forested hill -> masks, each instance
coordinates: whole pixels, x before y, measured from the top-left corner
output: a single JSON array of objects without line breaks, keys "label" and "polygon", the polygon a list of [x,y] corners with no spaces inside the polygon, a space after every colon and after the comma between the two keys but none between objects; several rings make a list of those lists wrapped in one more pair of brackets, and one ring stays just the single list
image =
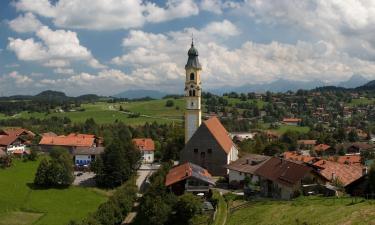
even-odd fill
[{"label": "forested hill", "polygon": [[18,101],[22,100],[51,101],[58,101],[62,102],[67,101],[75,101],[73,100],[80,101],[96,101],[103,97],[93,94],[88,94],[75,97],[70,97],[65,94],[65,93],[57,91],[47,90],[35,95],[17,95],[5,97],[0,97],[0,101]]},{"label": "forested hill", "polygon": [[361,86],[354,88],[348,88],[333,86],[328,86],[318,87],[314,89],[310,90],[313,92],[323,92],[327,91],[331,92],[342,91],[375,91],[375,80],[371,81],[369,81],[369,82]]}]

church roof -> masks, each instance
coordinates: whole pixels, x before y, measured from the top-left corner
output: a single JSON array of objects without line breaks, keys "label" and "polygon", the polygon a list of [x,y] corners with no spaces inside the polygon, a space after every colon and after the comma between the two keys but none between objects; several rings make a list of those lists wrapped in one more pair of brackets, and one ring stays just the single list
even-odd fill
[{"label": "church roof", "polygon": [[214,137],[219,144],[224,150],[228,155],[230,151],[234,144],[227,131],[221,123],[217,117],[211,117],[211,118],[203,122],[210,132]]},{"label": "church roof", "polygon": [[200,62],[199,64],[198,54],[198,50],[194,47],[194,43],[192,41],[191,47],[188,52],[188,60],[185,66],[185,69],[191,68],[195,68],[200,69],[202,68]]}]

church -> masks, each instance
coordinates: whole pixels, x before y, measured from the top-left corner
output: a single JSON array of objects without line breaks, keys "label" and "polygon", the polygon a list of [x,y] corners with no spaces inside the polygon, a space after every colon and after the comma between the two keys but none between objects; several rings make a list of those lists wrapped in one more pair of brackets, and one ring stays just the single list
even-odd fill
[{"label": "church", "polygon": [[208,170],[208,172],[215,176],[223,176],[227,174],[227,170],[225,166],[238,159],[238,150],[228,133],[217,117],[212,117],[202,123],[202,112],[201,99],[202,91],[201,74],[202,68],[198,58],[198,51],[194,46],[194,42],[192,41],[191,47],[188,52],[188,60],[185,66],[186,75],[185,86],[186,112],[185,113],[185,147],[180,153],[180,164],[187,162],[190,162],[200,166]]}]

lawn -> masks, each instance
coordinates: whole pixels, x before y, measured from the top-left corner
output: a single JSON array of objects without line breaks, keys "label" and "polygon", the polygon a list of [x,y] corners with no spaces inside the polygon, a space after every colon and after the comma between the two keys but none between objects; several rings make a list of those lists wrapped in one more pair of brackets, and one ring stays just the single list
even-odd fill
[{"label": "lawn", "polygon": [[223,98],[228,100],[228,103],[232,105],[233,106],[237,105],[235,104],[237,103],[241,103],[246,102],[253,103],[257,104],[258,108],[263,108],[263,106],[267,103],[262,100],[257,99],[255,100],[250,100],[242,101],[241,99],[237,98],[229,98],[228,96],[224,96]]},{"label": "lawn", "polygon": [[22,224],[45,225],[63,225],[67,224],[69,220],[73,219],[78,220],[84,218],[87,214],[96,210],[99,205],[107,199],[104,193],[101,193],[92,188],[71,187],[66,189],[56,189],[40,190],[32,189],[30,184],[32,183],[38,162],[23,162],[15,159],[13,167],[6,169],[0,169],[0,225],[17,225]]},{"label": "lawn", "polygon": [[[155,121],[161,123],[182,122],[184,111],[184,99],[173,99],[174,103],[174,107],[165,107],[167,99],[162,100],[141,101],[133,102],[115,103],[99,102],[87,104],[82,104],[81,107],[85,111],[65,112],[56,112],[47,114],[43,113],[35,113],[23,112],[12,117],[15,118],[28,118],[32,117],[41,119],[54,116],[61,117],[68,117],[74,122],[83,122],[89,118],[94,118],[97,123],[104,124],[112,123],[116,121],[121,121],[130,125],[139,125],[147,122],[151,123]],[[121,105],[123,109],[128,110],[132,113],[140,113],[142,116],[135,118],[129,118],[129,115],[123,112],[119,111]],[[13,118],[11,117],[5,117],[4,115],[0,115],[0,119]]]},{"label": "lawn", "polygon": [[300,126],[286,125],[282,125],[284,124],[280,125],[278,129],[274,130],[275,131],[281,134],[283,134],[289,130],[292,131],[296,131],[301,133],[305,133],[309,132],[310,128],[306,126]]},{"label": "lawn", "polygon": [[331,199],[316,197],[303,197],[293,201],[269,201],[257,202],[246,208],[240,209],[229,216],[227,221],[227,225],[249,225],[254,224],[258,225],[273,224],[281,225],[302,224],[317,224],[324,225],[347,224],[347,225],[354,224],[358,225],[363,224],[375,224],[375,201],[367,201],[351,204],[352,200],[348,199]]}]

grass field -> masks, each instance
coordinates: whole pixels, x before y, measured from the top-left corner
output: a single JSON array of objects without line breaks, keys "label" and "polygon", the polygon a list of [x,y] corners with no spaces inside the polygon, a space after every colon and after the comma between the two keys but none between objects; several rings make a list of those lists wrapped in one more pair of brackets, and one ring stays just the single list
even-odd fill
[{"label": "grass field", "polygon": [[352,99],[352,100],[348,105],[353,107],[356,106],[361,105],[365,105],[374,104],[375,100],[374,99],[364,98],[360,98],[356,99]]},{"label": "grass field", "polygon": [[306,133],[309,132],[310,128],[305,126],[300,126],[284,125],[279,125],[281,126],[277,129],[273,131],[275,131],[281,134],[283,134],[287,131],[289,130],[292,131],[297,131],[302,133]]},{"label": "grass field", "polygon": [[227,102],[233,106],[235,106],[236,103],[241,103],[246,102],[253,103],[258,104],[256,105],[260,108],[264,108],[263,107],[266,103],[264,101],[260,100],[253,100],[241,101],[241,99],[235,98],[229,98],[228,96],[224,96],[223,98],[228,100],[229,101]]},{"label": "grass field", "polygon": [[[0,115],[0,119],[15,118],[28,118],[32,117],[41,119],[54,116],[61,117],[69,117],[74,122],[83,122],[89,118],[94,118],[97,123],[101,124],[112,123],[116,121],[121,121],[127,124],[132,125],[144,124],[146,122],[152,122],[156,121],[160,123],[182,122],[182,117],[184,113],[184,99],[173,99],[175,105],[172,107],[166,107],[165,105],[167,100],[157,100],[133,102],[115,103],[99,102],[91,104],[82,104],[81,107],[86,111],[64,112],[57,112],[48,114],[42,113],[35,113],[23,112],[11,117],[5,117],[4,115]],[[125,109],[130,111],[132,113],[140,113],[142,116],[135,118],[129,118],[128,114],[119,111],[121,105]]]},{"label": "grass field", "polygon": [[32,189],[30,185],[33,181],[38,162],[23,162],[16,159],[14,164],[11,168],[5,169],[0,169],[0,225],[20,225],[24,224],[43,225],[63,225],[67,224],[69,220],[74,219],[78,220],[84,217],[89,213],[95,211],[99,205],[108,198],[102,193],[93,188],[71,187],[67,189],[58,189],[38,190]]},{"label": "grass field", "polygon": [[351,204],[352,200],[348,199],[335,199],[337,200],[315,197],[305,197],[292,201],[272,201],[258,202],[246,208],[240,209],[229,216],[227,221],[227,225],[249,225],[253,224],[260,225],[269,225],[273,224],[278,225],[297,225],[301,224],[312,225],[334,225],[339,224],[354,225],[364,225],[375,224],[375,201],[369,201],[359,202],[355,204]]}]

